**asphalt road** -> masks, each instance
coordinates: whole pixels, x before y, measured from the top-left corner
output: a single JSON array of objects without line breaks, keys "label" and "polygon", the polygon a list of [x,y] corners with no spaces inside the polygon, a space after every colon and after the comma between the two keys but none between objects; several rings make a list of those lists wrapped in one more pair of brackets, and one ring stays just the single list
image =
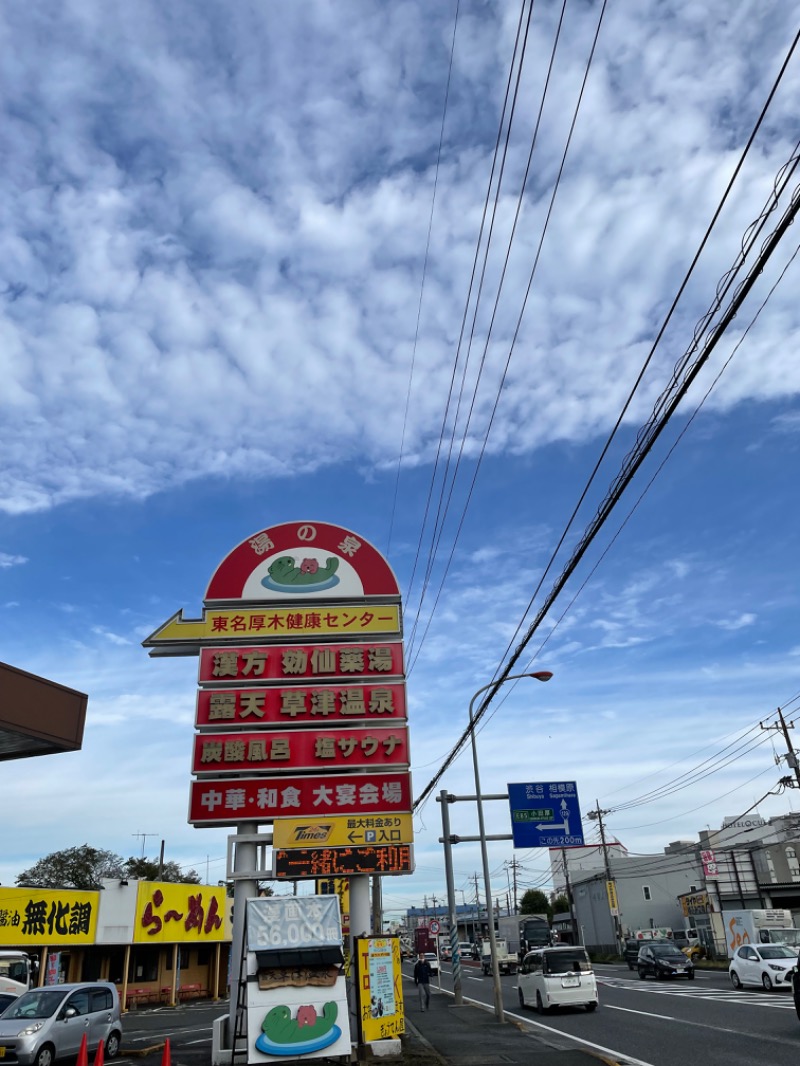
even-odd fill
[{"label": "asphalt road", "polygon": [[[544,1034],[556,1031],[575,1040],[577,1045],[623,1062],[648,1066],[673,1066],[677,1063],[703,1062],[703,1066],[750,1066],[761,1062],[776,1066],[796,1066],[800,1052],[800,1023],[788,988],[767,993],[757,989],[737,991],[732,988],[726,972],[698,971],[694,982],[642,980],[624,965],[598,965],[595,969],[599,985],[600,1008],[593,1014],[574,1009],[562,1009],[543,1016],[519,1006],[516,976],[501,976],[505,1008],[509,1017]],[[479,968],[467,966],[462,969],[463,997],[493,1005],[492,977],[483,977]],[[453,989],[450,963],[442,965],[441,986],[444,991]]]},{"label": "asphalt road", "polygon": [[123,1016],[123,1034],[122,1051],[114,1066],[162,1066],[165,1041],[170,1038],[170,1066],[208,1066],[211,1060],[212,1038],[212,1023],[215,1018],[228,1012],[229,1004],[225,1001],[216,1004],[201,1002],[182,1005],[175,1008],[164,1007],[130,1011]]}]

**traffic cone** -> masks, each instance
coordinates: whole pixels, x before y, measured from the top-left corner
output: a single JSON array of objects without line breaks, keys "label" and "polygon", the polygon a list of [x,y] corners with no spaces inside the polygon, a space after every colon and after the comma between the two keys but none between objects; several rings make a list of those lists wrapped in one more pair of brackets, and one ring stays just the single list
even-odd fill
[{"label": "traffic cone", "polygon": [[104,1062],[104,1044],[102,1040],[98,1043],[98,1046],[94,1062],[94,1066],[103,1066]]},{"label": "traffic cone", "polygon": [[171,1056],[170,1039],[166,1038],[163,1052],[161,1066],[171,1066]]},{"label": "traffic cone", "polygon": [[87,1034],[84,1031],[82,1038],[76,1064],[76,1066],[88,1066]]}]

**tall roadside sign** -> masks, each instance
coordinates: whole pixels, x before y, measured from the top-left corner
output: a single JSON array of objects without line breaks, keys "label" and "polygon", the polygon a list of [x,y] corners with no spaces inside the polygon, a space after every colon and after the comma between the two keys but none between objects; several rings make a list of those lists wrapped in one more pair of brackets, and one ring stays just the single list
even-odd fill
[{"label": "tall roadside sign", "polygon": [[385,558],[358,533],[325,522],[289,522],[256,532],[231,550],[209,581],[200,618],[185,618],[180,609],[143,642],[153,656],[200,655],[188,821],[198,827],[271,823],[275,826],[274,876],[287,879],[412,872],[411,791],[400,594],[396,579]]},{"label": "tall roadside sign", "polygon": [[584,838],[576,782],[554,782],[508,784],[513,844],[515,848],[563,848],[584,846]]}]

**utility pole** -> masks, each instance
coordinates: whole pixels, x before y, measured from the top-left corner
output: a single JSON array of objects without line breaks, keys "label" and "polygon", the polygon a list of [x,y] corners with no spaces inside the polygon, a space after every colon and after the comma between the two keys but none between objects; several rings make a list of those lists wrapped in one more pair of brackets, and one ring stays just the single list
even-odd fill
[{"label": "utility pole", "polygon": [[[475,898],[477,917],[477,921],[479,928],[481,923],[481,905],[478,884],[478,875],[476,871],[470,879],[473,883],[475,891]],[[475,934],[475,942],[479,942],[479,937]]]},{"label": "utility pole", "polygon": [[570,921],[573,943],[578,944],[579,940],[577,928],[577,917],[574,911],[574,901],[568,869],[566,849],[562,847],[561,852],[566,894],[570,911]]},{"label": "utility pole", "polygon": [[[598,822],[604,858],[604,863],[608,893],[608,883],[613,881],[608,853],[608,848],[605,835],[605,827],[603,821],[603,816],[609,814],[611,811],[601,809],[598,800],[596,800],[596,808],[586,814],[589,818]],[[621,940],[621,934],[618,914],[612,915],[617,949],[619,951]]]},{"label": "utility pole", "polygon": [[512,859],[504,864],[507,872],[511,871],[513,876],[513,900],[514,914],[518,914],[518,901],[517,878],[517,870],[521,865],[516,859]]},{"label": "utility pole", "polygon": [[760,729],[769,731],[773,730],[782,732],[787,748],[787,755],[778,757],[786,760],[788,766],[793,770],[795,778],[794,782],[789,781],[790,786],[800,788],[800,766],[797,755],[792,745],[789,733],[789,729],[794,727],[793,721],[787,724],[782,713],[782,709],[778,706],[777,711],[779,722],[769,725],[764,725],[763,721],[760,724]]}]

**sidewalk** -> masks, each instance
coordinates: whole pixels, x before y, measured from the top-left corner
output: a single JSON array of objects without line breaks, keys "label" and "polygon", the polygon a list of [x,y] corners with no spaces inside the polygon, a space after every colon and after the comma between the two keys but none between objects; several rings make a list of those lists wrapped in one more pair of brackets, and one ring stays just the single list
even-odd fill
[{"label": "sidewalk", "polygon": [[493,1011],[470,1005],[455,1007],[451,996],[440,992],[432,985],[430,1010],[423,1012],[419,1009],[415,987],[405,982],[406,1036],[403,1059],[404,1066],[496,1066],[508,1066],[515,1063],[539,1066],[596,1066],[614,1062],[600,1053],[577,1049],[574,1043],[553,1033],[538,1035],[524,1029],[518,1022],[509,1018],[502,1024],[497,1022]]}]

